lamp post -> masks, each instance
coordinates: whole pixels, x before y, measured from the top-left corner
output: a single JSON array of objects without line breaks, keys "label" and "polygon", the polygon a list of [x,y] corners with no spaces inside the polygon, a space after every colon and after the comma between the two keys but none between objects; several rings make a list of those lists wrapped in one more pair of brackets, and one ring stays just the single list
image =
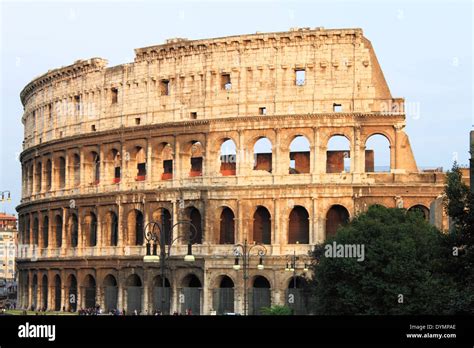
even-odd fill
[{"label": "lamp post", "polygon": [[[192,243],[197,235],[197,229],[189,220],[180,220],[170,227],[170,231],[165,231],[165,222],[164,209],[162,209],[161,222],[157,221],[152,221],[147,224],[144,229],[144,234],[146,242],[146,254],[142,260],[146,263],[160,263],[160,269],[162,285],[161,301],[162,305],[160,309],[164,310],[165,300],[165,295],[164,291],[165,287],[165,274],[166,262],[171,256],[171,247],[173,243],[180,239],[186,241],[188,246],[187,253],[184,258],[184,262],[194,262],[195,258],[192,252]],[[190,230],[183,236],[178,236],[171,241],[172,232],[178,225],[190,225]],[[160,248],[159,255],[157,252],[158,246]],[[166,237],[169,232],[168,241]],[[158,228],[158,232],[157,234],[156,228]]]},{"label": "lamp post", "polygon": [[[11,192],[7,190],[8,191],[0,191],[1,195],[1,199],[0,202],[3,204],[7,199],[7,202],[11,202]],[[5,200],[5,196],[7,193],[7,197]],[[5,209],[4,212],[6,212]]]},{"label": "lamp post", "polygon": [[243,272],[244,290],[244,315],[247,315],[248,310],[247,291],[247,284],[249,276],[249,263],[251,255],[252,250],[258,251],[255,256],[259,256],[259,262],[257,266],[258,270],[264,270],[263,258],[266,254],[267,250],[262,244],[256,243],[249,245],[245,238],[244,244],[236,244],[234,247],[234,251],[235,259],[233,269],[238,271],[241,267],[240,266],[239,259],[242,259]]},{"label": "lamp post", "polygon": [[8,194],[6,200],[9,202],[11,202],[11,192],[7,190],[8,191],[0,191],[1,195],[1,202],[4,203],[5,201],[5,194]]},{"label": "lamp post", "polygon": [[[293,272],[293,285],[295,289],[296,287],[296,269],[297,267],[296,262],[300,259],[298,258],[300,257],[296,256],[296,252],[294,249],[293,255],[287,255],[287,257],[285,271],[288,271]],[[303,270],[304,272],[308,271],[308,265],[305,261],[304,264]]]},{"label": "lamp post", "polygon": [[[285,271],[289,272],[293,272],[292,277],[294,291],[296,294],[297,284],[297,278],[296,274],[297,268],[297,261],[298,261],[300,257],[296,255],[296,251],[294,250],[292,255],[288,255],[287,254]],[[306,272],[308,271],[308,266],[309,266],[305,258],[304,261],[303,271]],[[290,303],[290,299],[288,299],[288,303]],[[292,309],[292,312],[294,312],[294,309]]]}]

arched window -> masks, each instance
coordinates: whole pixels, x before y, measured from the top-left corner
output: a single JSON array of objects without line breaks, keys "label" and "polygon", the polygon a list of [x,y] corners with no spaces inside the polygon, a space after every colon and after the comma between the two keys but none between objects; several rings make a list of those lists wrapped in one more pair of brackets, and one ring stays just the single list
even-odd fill
[{"label": "arched window", "polygon": [[333,205],[328,211],[326,217],[326,238],[328,238],[335,235],[337,230],[340,226],[345,224],[349,222],[349,213],[346,208],[341,205]]},{"label": "arched window", "polygon": [[298,244],[296,243],[305,244],[309,244],[309,215],[307,211],[304,207],[300,206],[295,206],[292,210],[289,217],[289,227],[288,244]]},{"label": "arched window", "polygon": [[[199,210],[194,207],[193,207],[189,209],[189,217],[190,221],[195,227],[197,232],[195,237],[192,242],[192,244],[202,244],[203,235],[202,234],[202,222],[201,215],[199,211]],[[193,227],[189,226],[190,230],[191,229]]]},{"label": "arched window", "polygon": [[168,278],[159,276],[156,276],[153,280],[153,310],[161,312],[163,314],[170,314],[171,300],[171,287]]},{"label": "arched window", "polygon": [[146,155],[145,150],[141,147],[136,147],[136,156],[137,170],[136,181],[144,181],[146,178]]},{"label": "arched window", "polygon": [[271,244],[271,227],[270,214],[268,210],[263,206],[259,206],[256,210],[253,216],[253,241],[257,243],[267,244]]},{"label": "arched window", "polygon": [[67,281],[67,286],[68,292],[67,296],[68,302],[68,311],[76,312],[77,308],[77,303],[78,299],[77,292],[77,280],[75,276],[71,274],[68,278]]},{"label": "arched window", "polygon": [[129,242],[133,245],[143,245],[144,235],[143,237],[144,229],[144,220],[143,213],[138,210],[133,210],[129,212],[128,217]]},{"label": "arched window", "polygon": [[142,292],[143,294],[142,282],[139,276],[135,274],[131,274],[126,280],[127,302],[127,309],[128,313],[132,314],[136,311],[137,313],[141,312],[142,306]]},{"label": "arched window", "polygon": [[249,314],[254,315],[258,315],[262,314],[262,308],[267,308],[271,306],[271,300],[270,283],[265,277],[261,276],[256,276],[254,279],[251,291],[250,312]]},{"label": "arched window", "polygon": [[83,284],[84,294],[84,304],[86,309],[91,309],[96,307],[96,283],[95,279],[91,275],[87,275],[84,280]]},{"label": "arched window", "polygon": [[39,162],[36,164],[35,181],[36,183],[35,188],[35,192],[39,192],[41,191],[42,183],[42,164],[43,163]]},{"label": "arched window", "polygon": [[327,149],[327,158],[326,173],[333,173],[350,172],[350,143],[348,139],[344,136],[336,135],[332,136],[328,142]]},{"label": "arched window", "polygon": [[219,244],[235,244],[235,235],[234,218],[234,214],[230,208],[226,207],[222,210],[220,217],[220,233]]},{"label": "arched window", "polygon": [[107,215],[106,219],[109,233],[108,244],[108,245],[113,246],[117,246],[118,244],[118,219],[117,215],[113,212],[109,212]]},{"label": "arched window", "polygon": [[378,134],[374,134],[367,139],[365,147],[365,172],[390,172],[390,143],[388,139],[383,135]]},{"label": "arched window", "polygon": [[71,247],[77,247],[78,245],[78,220],[77,215],[73,214],[70,217],[70,243]]},{"label": "arched window", "polygon": [[98,153],[93,152],[93,183],[96,185],[100,183],[100,157]]},{"label": "arched window", "polygon": [[293,139],[290,145],[290,159],[289,174],[295,174],[310,173],[310,144],[307,138],[303,136],[298,136]]},{"label": "arched window", "polygon": [[414,212],[418,212],[422,214],[426,221],[429,221],[430,217],[430,210],[426,206],[419,204],[417,205],[415,205],[408,209],[408,211]]},{"label": "arched window", "polygon": [[25,218],[25,243],[27,244],[31,244],[31,224],[30,216],[28,215],[26,215]]},{"label": "arched window", "polygon": [[60,311],[61,309],[61,293],[62,289],[61,288],[61,279],[59,275],[56,275],[54,279],[54,310],[56,311]]},{"label": "arched window", "polygon": [[49,220],[48,216],[44,216],[43,220],[42,233],[42,246],[43,248],[47,248],[48,247],[49,229]]},{"label": "arched window", "polygon": [[116,310],[117,309],[118,297],[118,292],[117,281],[116,279],[113,275],[109,274],[104,278],[104,289],[105,309],[106,313],[110,313],[112,310]]},{"label": "arched window", "polygon": [[43,275],[42,280],[42,302],[41,306],[43,310],[49,309],[48,308],[48,291],[49,287],[48,286],[48,279],[47,275]]},{"label": "arched window", "polygon": [[161,176],[162,180],[171,180],[173,177],[173,159],[174,157],[173,150],[172,146],[168,143],[164,144],[162,144],[163,148],[161,152],[163,171]]},{"label": "arched window", "polygon": [[225,275],[222,276],[217,289],[214,289],[213,307],[217,310],[217,314],[220,315],[228,313],[234,313],[234,283],[230,277]]},{"label": "arched window", "polygon": [[85,217],[86,242],[87,243],[86,245],[90,247],[96,246],[97,242],[97,218],[95,214],[91,212],[88,216]]},{"label": "arched window", "polygon": [[272,145],[269,139],[265,137],[262,137],[255,143],[254,148],[254,165],[253,170],[259,170],[266,171],[270,173],[272,172]]},{"label": "arched window", "polygon": [[33,225],[33,243],[34,245],[38,245],[39,233],[39,223],[38,218],[34,218]]},{"label": "arched window", "polygon": [[59,186],[60,188],[64,188],[66,183],[66,165],[65,158],[63,157],[59,157]]},{"label": "arched window", "polygon": [[[164,208],[160,208],[155,211],[154,211],[152,215],[153,221],[157,221],[161,224],[161,228],[165,229],[164,230],[165,236],[165,244],[169,245],[171,243],[172,237],[172,219],[171,214],[168,209]],[[159,235],[160,235],[160,231],[158,227],[155,226],[155,232]]]},{"label": "arched window", "polygon": [[184,303],[181,303],[181,308],[180,313],[184,314],[188,313],[189,314],[199,315],[201,311],[201,297],[202,283],[196,275],[192,274],[188,274],[182,281],[182,295],[184,295]]},{"label": "arched window", "polygon": [[119,183],[121,180],[121,165],[122,160],[121,157],[120,152],[113,148],[112,152],[113,170],[113,183]]},{"label": "arched window", "polygon": [[199,142],[194,142],[191,147],[191,168],[189,176],[191,177],[202,176],[203,162],[203,148],[201,143]]},{"label": "arched window", "polygon": [[63,222],[62,218],[60,215],[56,215],[55,220],[55,237],[56,247],[61,247],[62,243],[62,238]]},{"label": "arched window", "polygon": [[81,164],[80,161],[80,157],[78,154],[74,154],[73,157],[73,166],[74,182],[74,186],[77,187],[80,185],[80,168]]},{"label": "arched window", "polygon": [[236,146],[233,140],[228,139],[222,143],[220,151],[220,159],[221,163],[220,168],[220,173],[224,176],[229,176],[236,175]]},{"label": "arched window", "polygon": [[45,184],[46,186],[46,191],[47,191],[51,190],[52,184],[52,163],[50,159],[47,159],[46,164],[45,172],[46,180]]},{"label": "arched window", "polygon": [[39,305],[38,304],[38,278],[36,274],[33,275],[32,286],[32,293],[31,291],[32,297],[32,301],[31,308],[32,310],[36,310],[41,306]]}]

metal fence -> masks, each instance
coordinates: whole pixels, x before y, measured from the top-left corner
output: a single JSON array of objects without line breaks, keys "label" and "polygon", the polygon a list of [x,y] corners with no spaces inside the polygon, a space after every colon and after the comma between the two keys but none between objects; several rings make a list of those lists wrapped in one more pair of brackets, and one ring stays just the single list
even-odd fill
[{"label": "metal fence", "polygon": [[127,289],[127,308],[128,314],[134,314],[135,309],[139,314],[141,312],[142,306],[142,298],[143,288],[139,286],[128,286]]},{"label": "metal fence", "polygon": [[118,287],[116,286],[106,286],[104,290],[105,301],[105,310],[106,312],[110,312],[112,310],[117,309],[118,291]]},{"label": "metal fence", "polygon": [[[153,311],[157,310],[163,313],[164,314],[170,314],[171,302],[171,292],[169,287],[161,288],[163,287],[154,287],[153,290]],[[163,301],[164,298],[164,303]]]},{"label": "metal fence", "polygon": [[190,314],[195,315],[199,315],[201,310],[201,295],[202,289],[194,287],[186,287],[182,289],[180,297],[180,310],[181,314],[189,314],[186,312],[190,311],[189,315]]},{"label": "metal fence", "polygon": [[213,307],[216,311],[219,316],[226,313],[234,313],[234,288],[218,288],[213,290]]},{"label": "metal fence", "polygon": [[251,315],[262,315],[262,307],[271,307],[271,293],[269,288],[254,288],[249,291],[249,312],[247,312]]},{"label": "metal fence", "polygon": [[286,297],[285,301],[287,306],[292,309],[293,314],[298,315],[304,315],[308,314],[307,307],[308,309],[308,303],[309,297],[307,293],[304,289],[300,288],[290,288],[286,290]]}]

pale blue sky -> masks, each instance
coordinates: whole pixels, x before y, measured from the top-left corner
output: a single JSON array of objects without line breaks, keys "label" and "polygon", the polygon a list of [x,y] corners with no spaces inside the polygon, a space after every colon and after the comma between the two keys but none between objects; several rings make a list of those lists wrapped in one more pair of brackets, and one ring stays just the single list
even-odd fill
[{"label": "pale blue sky", "polygon": [[1,132],[0,151],[0,190],[12,190],[13,201],[0,209],[11,213],[19,202],[21,186],[21,168],[16,156],[21,150],[23,127],[21,123],[22,107],[19,97],[20,90],[31,80],[50,69],[70,64],[79,59],[102,57],[109,60],[109,66],[133,61],[135,48],[163,43],[169,37],[183,37],[194,39],[261,32],[285,31],[292,27],[362,28],[366,37],[372,42],[393,96],[406,98],[408,105],[407,130],[418,165],[449,168],[455,155],[461,164],[468,164],[468,133],[474,123],[472,103],[473,7],[471,1],[386,1],[382,5],[380,1],[207,1],[86,1],[81,3],[69,1],[2,1],[0,5],[1,16],[0,125]]}]

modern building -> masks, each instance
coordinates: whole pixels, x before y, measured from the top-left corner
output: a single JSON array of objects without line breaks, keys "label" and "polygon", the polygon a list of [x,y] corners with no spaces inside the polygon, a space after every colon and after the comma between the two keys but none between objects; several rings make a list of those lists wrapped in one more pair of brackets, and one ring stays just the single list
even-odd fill
[{"label": "modern building", "polygon": [[[101,57],[77,61],[69,66],[53,69],[30,82],[20,94],[23,105],[24,142],[21,157],[23,185],[21,204],[17,208],[19,215],[19,302],[20,307],[75,310],[98,304],[107,310],[116,308],[150,313],[154,310],[202,313],[244,312],[246,292],[249,314],[258,314],[261,308],[275,304],[290,304],[297,313],[305,313],[304,296],[300,290],[307,253],[341,225],[373,204],[422,210],[428,220],[430,205],[443,191],[444,175],[441,171],[424,172],[417,167],[405,129],[404,99],[392,97],[372,45],[360,29],[305,28],[275,33],[261,33],[200,40],[171,39],[160,45],[136,49],[134,62],[111,67]],[[157,264],[144,263],[145,247],[144,229],[150,222],[161,221],[168,232],[177,220],[189,220],[197,229],[192,252],[196,259],[193,263],[182,261],[188,250],[186,240],[174,243],[163,276]],[[243,269],[235,270],[235,243],[262,243],[267,250],[264,257],[254,254],[249,258],[248,279],[244,282]],[[379,151],[369,145],[373,137],[382,138],[389,161],[382,171],[375,165]],[[289,254],[297,257],[295,282],[291,272],[285,272]],[[167,241],[186,233],[190,225],[180,225],[167,236]],[[287,303],[291,293],[297,295],[296,303]]]},{"label": "modern building", "polygon": [[16,246],[17,236],[17,228],[16,224],[17,220],[15,216],[3,213],[0,213],[0,278],[8,282],[14,281],[16,272],[15,267]]},{"label": "modern building", "polygon": [[16,271],[15,260],[16,256],[17,232],[17,226],[16,224],[17,220],[15,216],[3,213],[0,213],[0,308],[9,307],[16,303],[17,292]]}]

